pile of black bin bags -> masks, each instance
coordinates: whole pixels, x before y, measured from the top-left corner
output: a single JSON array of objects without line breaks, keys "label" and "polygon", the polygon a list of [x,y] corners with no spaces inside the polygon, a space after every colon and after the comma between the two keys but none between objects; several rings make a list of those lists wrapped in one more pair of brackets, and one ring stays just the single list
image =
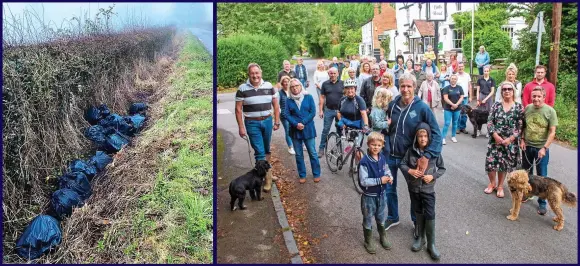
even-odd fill
[{"label": "pile of black bin bags", "polygon": [[67,171],[58,179],[59,189],[52,194],[50,215],[40,215],[33,219],[31,223],[25,230],[23,234],[16,243],[16,253],[20,256],[29,260],[36,259],[46,252],[56,247],[61,241],[62,235],[59,222],[72,214],[73,208],[81,207],[87,199],[91,196],[92,192],[90,181],[112,161],[110,154],[116,153],[124,146],[129,143],[129,139],[141,130],[146,119],[145,114],[148,105],[142,103],[134,103],[130,107],[128,116],[123,117],[117,114],[111,113],[107,106],[103,104],[97,108],[91,107],[85,113],[85,118],[92,126],[86,130],[85,135],[98,146],[98,152],[88,160],[77,159],[68,164]]}]

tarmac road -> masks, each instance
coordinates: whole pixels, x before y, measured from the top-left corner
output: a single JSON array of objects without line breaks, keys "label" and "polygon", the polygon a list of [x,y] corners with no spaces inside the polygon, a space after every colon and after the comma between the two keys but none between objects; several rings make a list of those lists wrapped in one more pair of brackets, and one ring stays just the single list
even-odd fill
[{"label": "tarmac road", "polygon": [[[507,184],[503,185],[507,195],[502,200],[493,194],[487,195],[482,192],[489,183],[484,168],[487,140],[484,136],[472,140],[470,135],[458,134],[458,143],[452,143],[449,136],[442,152],[447,170],[437,184],[436,224],[437,246],[442,255],[441,263],[578,263],[578,209],[563,205],[564,214],[566,219],[564,229],[559,232],[552,229],[554,213],[549,209],[547,216],[536,215],[537,200],[522,204],[519,220],[514,222],[506,219],[511,207],[511,201]],[[321,160],[322,180],[318,185],[312,182],[310,170],[307,176],[308,182],[298,187],[301,191],[295,195],[304,198],[309,202],[308,211],[309,230],[313,236],[328,235],[313,247],[318,263],[432,263],[427,251],[411,252],[413,226],[409,214],[410,202],[406,185],[401,173],[398,187],[400,224],[390,229],[387,234],[394,247],[389,251],[380,249],[376,229],[373,237],[378,246],[376,255],[368,255],[363,247],[362,218],[360,210],[360,196],[355,190],[345,168],[334,175],[329,171],[324,156]],[[577,194],[578,181],[577,150],[553,144],[550,151],[549,175],[563,183],[573,192]],[[220,103],[217,108],[228,108],[233,112],[233,94],[219,95]],[[283,130],[273,133],[273,144],[279,147],[285,147]],[[294,157],[281,148],[279,158],[294,163]],[[315,68],[316,60],[304,60],[311,77]],[[315,121],[319,141],[323,121],[316,116]],[[218,127],[226,127],[222,119],[234,114],[218,114]],[[307,90],[318,100],[313,82]],[[436,114],[441,127],[443,123],[442,111],[437,109]],[[236,141],[236,145],[246,145],[240,141]],[[468,132],[473,129],[468,121]],[[246,152],[238,156],[248,156]]]}]

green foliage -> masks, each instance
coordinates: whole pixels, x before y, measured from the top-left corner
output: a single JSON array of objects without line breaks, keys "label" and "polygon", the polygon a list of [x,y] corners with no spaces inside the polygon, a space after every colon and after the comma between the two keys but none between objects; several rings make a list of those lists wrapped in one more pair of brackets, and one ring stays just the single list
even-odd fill
[{"label": "green foliage", "polygon": [[[484,45],[486,50],[489,53],[492,64],[494,59],[501,58],[507,58],[511,50],[512,42],[507,33],[499,28],[490,27],[486,27],[476,32],[474,38],[474,43],[475,47],[473,56],[475,57],[477,52],[479,52],[479,46]],[[468,61],[471,60],[471,32],[465,36],[462,44],[462,48],[464,52],[464,56],[466,57]]]},{"label": "green foliage", "polygon": [[312,9],[315,5],[308,3],[218,3],[217,7],[218,27],[219,37],[227,37],[234,34],[246,33],[247,34],[264,34],[273,36],[282,41],[282,46],[286,47],[288,53],[290,54],[300,49],[300,40],[304,34],[306,28],[310,27],[314,24],[315,20],[312,16]]},{"label": "green foliage", "polygon": [[577,100],[572,102],[568,102],[561,97],[556,97],[555,108],[558,118],[558,125],[556,129],[556,138],[567,142],[573,146],[577,148],[578,140],[578,119]]},{"label": "green foliage", "polygon": [[385,40],[381,41],[381,48],[385,49],[384,50],[385,59],[386,58],[388,58],[388,56],[390,53],[390,37],[391,36],[387,35]]},{"label": "green foliage", "polygon": [[282,61],[290,59],[290,54],[284,49],[280,49],[283,45],[281,41],[274,37],[266,35],[246,34],[239,34],[226,37],[219,37],[217,45],[218,51],[217,55],[218,69],[218,87],[223,87],[227,88],[236,87],[247,80],[247,67],[249,63],[257,63],[261,66],[263,79],[267,81],[276,81],[277,75],[282,68]]},{"label": "green foliage", "polygon": [[339,58],[341,57],[341,53],[342,45],[340,44],[336,44],[338,45],[332,45],[330,51],[329,57],[335,57]]}]

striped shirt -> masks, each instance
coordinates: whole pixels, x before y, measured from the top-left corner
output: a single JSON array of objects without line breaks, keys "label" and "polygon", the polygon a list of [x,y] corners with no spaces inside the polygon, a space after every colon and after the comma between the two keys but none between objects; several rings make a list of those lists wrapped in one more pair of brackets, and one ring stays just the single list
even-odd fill
[{"label": "striped shirt", "polygon": [[235,101],[243,101],[243,113],[244,117],[257,117],[268,116],[272,114],[272,102],[276,97],[276,91],[273,87],[271,83],[262,80],[259,86],[256,89],[249,81],[239,86],[238,90],[235,97]]}]

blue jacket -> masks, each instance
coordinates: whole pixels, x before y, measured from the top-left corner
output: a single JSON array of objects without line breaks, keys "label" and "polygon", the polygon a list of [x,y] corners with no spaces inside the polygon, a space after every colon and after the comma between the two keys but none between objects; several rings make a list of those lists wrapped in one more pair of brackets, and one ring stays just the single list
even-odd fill
[{"label": "blue jacket", "polygon": [[413,100],[405,109],[401,109],[399,103],[402,99],[402,95],[398,95],[394,100],[389,103],[387,113],[391,119],[391,123],[389,127],[389,135],[391,148],[390,155],[399,158],[403,158],[408,149],[412,147],[415,136],[415,132],[418,125],[422,122],[427,123],[431,129],[431,141],[424,154],[426,158],[438,157],[441,152],[442,146],[440,129],[435,116],[428,105],[424,102],[418,96],[414,96]]},{"label": "blue jacket", "polygon": [[[317,136],[316,133],[315,125],[313,120],[316,114],[316,106],[312,96],[308,94],[305,94],[300,109],[293,99],[289,98],[286,103],[285,114],[285,118],[288,120],[290,125],[289,134],[293,139],[302,139],[302,140],[314,138]],[[301,122],[304,126],[304,130],[299,130],[295,127]]]},{"label": "blue jacket", "polygon": [[[300,80],[308,80],[308,74],[306,69],[304,65],[300,65],[296,64],[295,68],[296,78]],[[300,68],[302,68],[303,72],[306,75],[302,76],[300,75],[301,71],[300,72]]]},{"label": "blue jacket", "polygon": [[383,176],[387,176],[392,177],[389,167],[387,167],[386,159],[382,153],[379,153],[379,159],[378,161],[373,158],[367,154],[363,157],[359,163],[359,185],[361,186],[364,195],[374,197],[381,195],[386,188],[386,184],[382,184],[381,179]]},{"label": "blue jacket", "polygon": [[481,64],[484,66],[489,64],[490,62],[490,57],[488,52],[487,51],[483,53],[485,54],[481,54],[480,52],[477,53],[475,58],[475,62],[477,65]]},{"label": "blue jacket", "polygon": [[287,119],[285,115],[285,112],[282,112],[285,110],[288,97],[285,91],[281,89],[279,89],[279,105],[281,112],[281,119]]}]

